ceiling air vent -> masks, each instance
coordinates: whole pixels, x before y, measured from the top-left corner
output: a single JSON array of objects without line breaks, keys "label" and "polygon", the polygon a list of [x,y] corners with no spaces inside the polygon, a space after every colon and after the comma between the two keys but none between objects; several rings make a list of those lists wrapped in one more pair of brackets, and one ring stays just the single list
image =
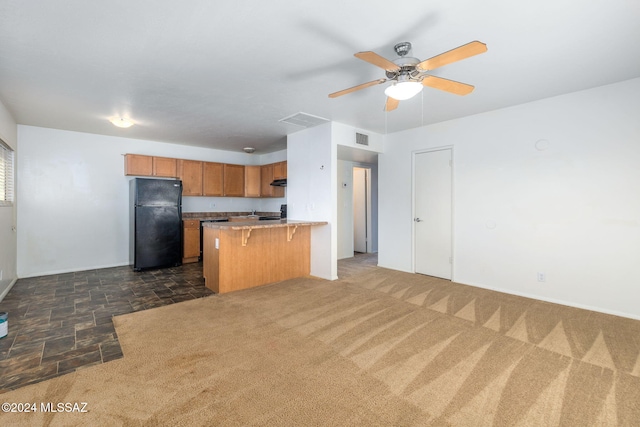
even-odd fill
[{"label": "ceiling air vent", "polygon": [[369,135],[358,133],[356,131],[356,144],[368,146],[369,145],[368,136]]},{"label": "ceiling air vent", "polygon": [[329,122],[329,120],[321,117],[305,113],[300,112],[279,120],[281,122],[303,127],[308,128],[316,126],[324,123]]}]

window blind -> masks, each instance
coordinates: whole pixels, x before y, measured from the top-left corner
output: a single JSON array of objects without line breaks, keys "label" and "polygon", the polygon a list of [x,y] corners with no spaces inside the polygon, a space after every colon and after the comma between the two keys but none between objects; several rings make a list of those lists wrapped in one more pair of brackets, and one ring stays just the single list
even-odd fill
[{"label": "window blind", "polygon": [[4,142],[0,140],[0,206],[12,206],[14,199],[14,181],[13,176],[14,152]]}]

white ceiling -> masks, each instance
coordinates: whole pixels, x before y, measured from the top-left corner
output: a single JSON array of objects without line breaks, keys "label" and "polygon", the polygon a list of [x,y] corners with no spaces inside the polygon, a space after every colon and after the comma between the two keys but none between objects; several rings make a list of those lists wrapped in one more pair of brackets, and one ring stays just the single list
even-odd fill
[{"label": "white ceiling", "polygon": [[[636,0],[540,0],[532,1],[482,0],[405,0],[401,2],[340,0],[306,1],[302,0],[236,1],[184,0],[60,0],[34,1],[0,0],[0,99],[20,124],[232,150],[252,145],[261,153],[285,148],[285,135],[301,128],[277,122],[283,117],[303,112],[384,134],[633,78],[640,77],[640,3]],[[425,59],[474,40],[485,42],[489,52],[434,70],[431,74],[476,85],[474,93],[461,97],[429,88],[390,113],[384,113],[384,84],[329,100],[327,94],[385,76],[383,70],[353,57],[355,52],[372,50],[389,59],[394,59],[393,45],[403,40],[413,43],[412,56]],[[128,129],[117,129],[106,120],[113,115],[129,115],[138,125]]]}]

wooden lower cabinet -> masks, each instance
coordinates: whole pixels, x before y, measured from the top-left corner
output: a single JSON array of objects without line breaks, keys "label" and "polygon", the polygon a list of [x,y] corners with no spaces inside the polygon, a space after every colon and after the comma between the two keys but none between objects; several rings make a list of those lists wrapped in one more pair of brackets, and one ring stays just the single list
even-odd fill
[{"label": "wooden lower cabinet", "polygon": [[200,220],[183,220],[183,258],[182,262],[185,263],[198,262],[200,255]]}]

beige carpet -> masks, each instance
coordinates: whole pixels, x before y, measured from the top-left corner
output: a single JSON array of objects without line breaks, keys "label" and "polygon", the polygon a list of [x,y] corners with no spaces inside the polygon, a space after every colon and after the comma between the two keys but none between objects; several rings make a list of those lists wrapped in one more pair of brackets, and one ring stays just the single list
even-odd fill
[{"label": "beige carpet", "polygon": [[[425,277],[354,263],[341,263],[341,280],[298,279],[236,293],[210,297],[117,317],[115,323],[125,358],[0,395],[2,402],[36,402],[38,413],[0,414],[0,425],[180,425],[401,426],[408,425],[496,426],[640,426],[640,322],[492,292]],[[40,413],[40,402],[86,402],[88,413]]]}]

